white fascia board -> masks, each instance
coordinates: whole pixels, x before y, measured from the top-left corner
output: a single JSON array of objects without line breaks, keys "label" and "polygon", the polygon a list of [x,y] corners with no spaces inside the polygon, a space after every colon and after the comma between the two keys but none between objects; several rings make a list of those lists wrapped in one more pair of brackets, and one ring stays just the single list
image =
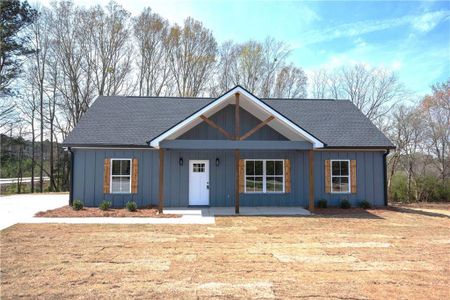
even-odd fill
[{"label": "white fascia board", "polygon": [[266,104],[242,88],[237,86],[211,103],[206,106],[183,121],[169,130],[157,137],[150,142],[150,146],[155,148],[159,148],[159,143],[163,140],[175,133],[192,122],[198,118],[203,114],[225,101],[231,96],[236,93],[242,94],[255,103],[277,118],[286,124],[299,134],[303,136],[312,143],[314,148],[323,148],[324,144],[320,141],[298,126],[286,118]]}]

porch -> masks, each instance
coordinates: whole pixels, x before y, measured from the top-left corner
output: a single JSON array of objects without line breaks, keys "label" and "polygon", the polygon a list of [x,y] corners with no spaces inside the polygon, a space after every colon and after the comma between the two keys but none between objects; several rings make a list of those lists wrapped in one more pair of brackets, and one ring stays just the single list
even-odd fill
[{"label": "porch", "polygon": [[[294,206],[296,207],[247,207],[243,206],[245,207],[240,207],[239,214],[241,216],[308,216],[313,214],[302,207]],[[231,216],[236,215],[235,208],[233,207],[215,207],[193,208],[185,208],[166,208],[162,211],[165,213],[172,214],[179,214],[186,215],[207,217],[224,216]]]}]

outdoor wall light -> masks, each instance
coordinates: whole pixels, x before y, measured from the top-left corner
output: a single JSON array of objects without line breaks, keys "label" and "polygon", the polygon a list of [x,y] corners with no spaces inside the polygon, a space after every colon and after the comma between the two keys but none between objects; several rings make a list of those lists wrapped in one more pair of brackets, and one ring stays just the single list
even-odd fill
[{"label": "outdoor wall light", "polygon": [[215,160],[216,164],[216,166],[219,166],[220,165],[220,161],[219,158],[216,158],[216,162]]},{"label": "outdoor wall light", "polygon": [[179,165],[182,166],[183,164],[183,159],[181,156],[179,159]]}]

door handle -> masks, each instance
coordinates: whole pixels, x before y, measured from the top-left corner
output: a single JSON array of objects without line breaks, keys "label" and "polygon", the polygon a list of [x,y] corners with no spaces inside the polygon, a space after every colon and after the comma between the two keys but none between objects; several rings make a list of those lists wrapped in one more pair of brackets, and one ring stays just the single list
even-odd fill
[{"label": "door handle", "polygon": [[209,191],[209,182],[207,182],[207,186],[206,186]]}]

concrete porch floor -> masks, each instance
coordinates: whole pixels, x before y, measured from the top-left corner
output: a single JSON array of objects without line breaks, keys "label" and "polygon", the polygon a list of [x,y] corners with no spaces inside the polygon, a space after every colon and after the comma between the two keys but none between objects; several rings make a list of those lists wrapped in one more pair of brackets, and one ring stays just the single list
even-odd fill
[{"label": "concrete porch floor", "polygon": [[[307,210],[302,207],[240,207],[240,216],[290,216],[295,215],[306,216],[311,215],[311,212]],[[235,207],[195,207],[183,208],[165,208],[163,213],[180,214],[187,215],[216,216],[231,216],[235,215]]]}]

